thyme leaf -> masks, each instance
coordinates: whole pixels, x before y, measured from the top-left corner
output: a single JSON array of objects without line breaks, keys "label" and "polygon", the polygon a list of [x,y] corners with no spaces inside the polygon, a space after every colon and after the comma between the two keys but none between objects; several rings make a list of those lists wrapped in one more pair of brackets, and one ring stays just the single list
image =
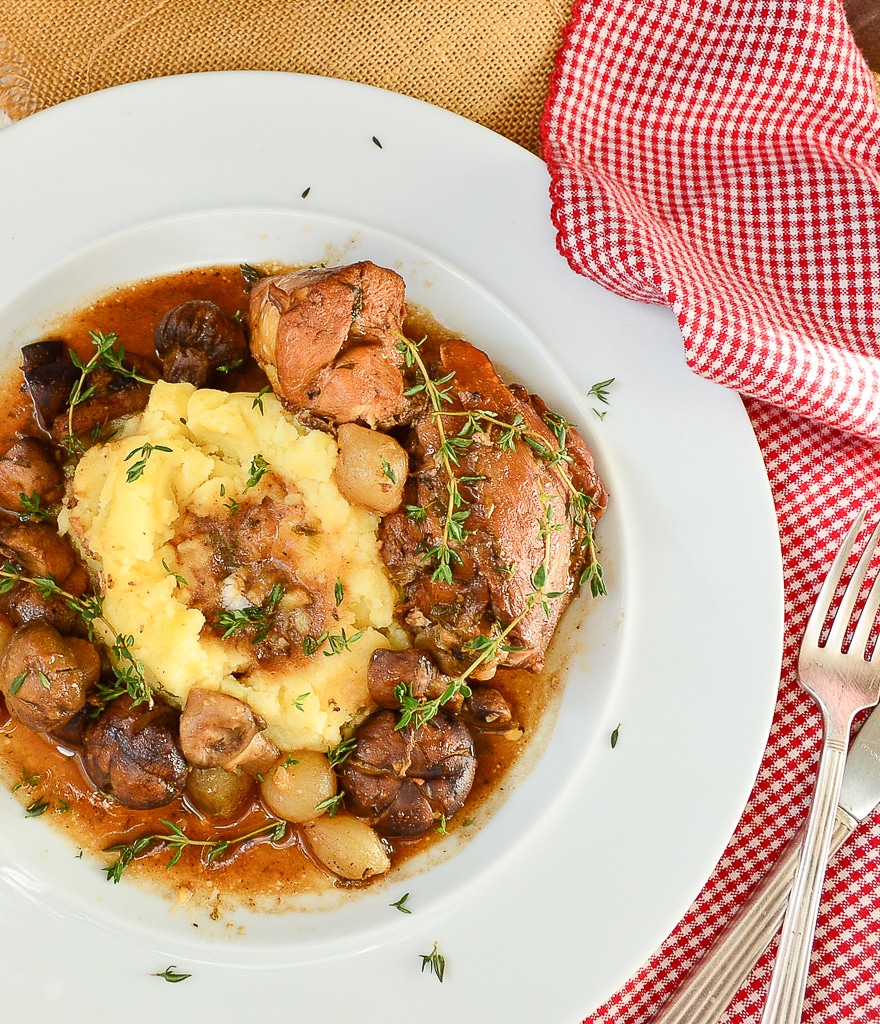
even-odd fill
[{"label": "thyme leaf", "polygon": [[280,583],[274,583],[268,596],[262,605],[248,607],[231,611],[220,611],[214,625],[223,630],[222,639],[226,639],[253,626],[256,630],[251,642],[257,644],[265,640],[272,626],[272,618],[278,604],[285,594],[285,590]]},{"label": "thyme leaf", "polygon": [[162,972],[155,972],[153,976],[161,978],[170,983],[179,983],[191,977],[190,973],[177,972],[176,965],[171,965]]},{"label": "thyme leaf", "polygon": [[431,953],[424,955],[420,955],[422,960],[421,969],[423,973],[426,969],[437,977],[438,981],[443,982],[446,964],[445,958],[439,951],[439,944],[435,941]]},{"label": "thyme leaf", "polygon": [[249,474],[245,484],[245,490],[255,487],[266,473],[269,471],[269,465],[261,454],[256,454],[252,460],[249,469]]},{"label": "thyme leaf", "polygon": [[388,905],[393,907],[402,913],[410,914],[413,912],[405,905],[411,893],[407,892],[396,901]]},{"label": "thyme leaf", "polygon": [[154,445],[148,442],[140,448],[132,451],[124,458],[126,462],[138,455],[142,456],[128,468],[126,475],[126,482],[131,483],[140,478],[143,474],[150,457],[154,451],[170,453],[172,449],[163,445]]}]

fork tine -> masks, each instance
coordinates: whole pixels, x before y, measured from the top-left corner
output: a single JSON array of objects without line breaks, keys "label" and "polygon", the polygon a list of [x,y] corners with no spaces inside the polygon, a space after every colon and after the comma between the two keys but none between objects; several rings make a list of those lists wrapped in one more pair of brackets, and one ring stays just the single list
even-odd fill
[{"label": "fork tine", "polygon": [[858,515],[845,538],[824,581],[817,597],[805,631],[805,636],[818,646],[824,624],[829,612],[831,604],[837,589],[857,536],[865,519],[866,509],[863,509]]},{"label": "fork tine", "polygon": [[880,525],[875,529],[863,552],[842,596],[840,605],[830,629],[826,644],[841,651],[851,618],[866,577],[876,546]]},{"label": "fork tine", "polygon": [[[880,572],[874,579],[854,631],[849,650],[861,650],[866,652],[876,616],[880,605]],[[869,563],[876,549],[880,532],[880,524],[879,522],[866,549],[867,559]],[[876,652],[877,644],[871,655]]]}]

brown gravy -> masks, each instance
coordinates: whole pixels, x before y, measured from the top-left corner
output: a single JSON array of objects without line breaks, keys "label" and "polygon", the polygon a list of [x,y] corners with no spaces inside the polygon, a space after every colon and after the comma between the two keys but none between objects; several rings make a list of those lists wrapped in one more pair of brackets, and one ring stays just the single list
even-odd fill
[{"label": "brown gravy", "polygon": [[[76,752],[44,735],[34,733],[10,718],[0,696],[0,776],[14,792],[25,813],[66,833],[77,850],[93,854],[109,865],[117,854],[104,852],[108,846],[132,842],[142,836],[171,834],[166,821],[178,826],[192,842],[205,844],[230,839],[228,850],[210,861],[206,845],[188,845],[172,867],[166,868],[176,850],[158,841],[140,853],[126,870],[125,876],[155,884],[183,904],[193,901],[215,908],[242,905],[268,909],[285,905],[288,895],[360,887],[365,883],[342,882],[313,860],[291,824],[282,839],[272,839],[265,831],[241,844],[232,840],[268,827],[276,820],[267,815],[257,797],[257,788],[235,819],[207,819],[183,797],[155,811],[136,811],[125,808],[95,789],[85,775]],[[154,358],[153,335],[155,325],[167,310],[189,299],[210,299],[228,313],[247,307],[247,289],[238,267],[216,267],[183,272],[123,287],[69,315],[50,336],[62,338],[85,359],[93,353],[89,331],[115,332],[127,352]],[[494,683],[506,694],[522,732],[521,740],[479,731],[474,736],[478,765],[476,782],[464,808],[447,825],[448,831],[478,830],[487,800],[502,791],[547,706],[554,704],[560,684],[556,672],[547,671],[541,675],[501,669]],[[17,431],[37,433],[28,399],[18,390],[19,379],[0,396],[5,402],[0,440],[4,447]],[[391,840],[392,861],[396,866],[441,838],[432,832],[415,840]],[[266,380],[255,363],[229,374],[229,390],[260,390]],[[446,336],[446,332],[424,312],[416,310],[407,322],[407,331]]]}]

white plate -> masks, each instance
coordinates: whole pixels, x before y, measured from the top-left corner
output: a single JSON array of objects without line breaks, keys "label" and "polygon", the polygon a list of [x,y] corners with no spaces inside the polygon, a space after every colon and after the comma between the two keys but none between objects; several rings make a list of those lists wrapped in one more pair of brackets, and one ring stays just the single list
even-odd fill
[{"label": "white plate", "polygon": [[[109,285],[185,266],[221,262],[373,259],[401,270],[411,298],[423,302],[583,427],[610,489],[612,505],[600,532],[610,594],[591,608],[587,597],[573,608],[567,688],[555,729],[530,774],[469,844],[443,862],[342,907],[258,917],[216,928],[129,884],[109,885],[96,865],[75,860],[71,848],[0,793],[0,957],[4,1006],[19,1019],[76,1023],[122,1015],[131,1022],[154,1021],[167,1012],[236,1023],[255,1008],[308,1020],[409,1023],[415,1004],[422,1024],[459,1020],[578,1022],[625,981],[673,928],[709,875],[737,822],[759,766],[774,705],[782,636],[781,570],[774,514],[760,455],[739,398],[688,373],[674,319],[666,310],[625,302],[572,273],[554,248],[544,164],[486,129],[410,99],[341,81],[281,74],[221,73],[150,81],[91,95],[41,113],[0,132],[0,343],[12,364],[18,347],[43,332],[59,312]],[[443,985],[419,967],[436,940],[448,963]],[[614,376],[606,418],[593,415],[590,386]],[[151,976],[172,964],[193,976],[177,986]],[[407,890],[411,916],[388,906]]]}]

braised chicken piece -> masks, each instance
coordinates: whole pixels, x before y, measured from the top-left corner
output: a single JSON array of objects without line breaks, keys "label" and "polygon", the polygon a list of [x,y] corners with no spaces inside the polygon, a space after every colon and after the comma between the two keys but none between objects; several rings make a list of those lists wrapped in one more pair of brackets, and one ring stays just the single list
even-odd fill
[{"label": "braised chicken piece", "polygon": [[266,374],[279,398],[293,411],[304,411],[336,423],[363,422],[371,426],[387,427],[400,422],[408,407],[401,372],[403,358],[397,347],[405,313],[404,283],[398,274],[366,261],[341,268],[309,269],[261,279],[252,286],[250,301],[251,352]]},{"label": "braised chicken piece", "polygon": [[[382,553],[393,581],[403,589],[405,622],[414,630],[414,644],[434,652],[441,669],[454,677],[475,660],[473,637],[481,635],[491,637],[517,619],[496,657],[482,665],[473,678],[490,678],[498,664],[540,671],[550,639],[579,582],[588,557],[587,533],[577,520],[586,513],[592,527],[604,511],[607,498],[586,445],[573,428],[550,418],[545,405],[521,386],[504,384],[487,356],[465,341],[441,342],[435,354],[423,353],[434,381],[452,375],[446,384],[449,402],[444,402],[443,428],[447,438],[462,437],[451,468],[456,477],[465,534],[464,542],[450,542],[452,583],[439,577],[428,553],[440,545],[449,508],[449,477],[440,455],[442,440],[436,419],[424,407],[413,425],[409,442],[411,470],[401,509],[382,520]],[[541,568],[545,599],[535,600],[535,572]],[[510,426],[518,428],[516,443],[501,443]],[[564,431],[564,451],[561,455],[557,433]],[[472,427],[467,427],[467,413],[476,413]],[[580,511],[575,505],[577,493],[582,495]]]},{"label": "braised chicken piece", "polygon": [[444,818],[448,819],[462,807],[474,781],[476,765],[471,736],[467,728],[459,719],[443,711],[419,728],[399,728],[398,716],[390,710],[380,710],[367,719],[356,732],[357,746],[338,770],[346,796],[346,807],[355,815],[368,821],[380,835],[388,837],[416,836],[425,832]]}]

